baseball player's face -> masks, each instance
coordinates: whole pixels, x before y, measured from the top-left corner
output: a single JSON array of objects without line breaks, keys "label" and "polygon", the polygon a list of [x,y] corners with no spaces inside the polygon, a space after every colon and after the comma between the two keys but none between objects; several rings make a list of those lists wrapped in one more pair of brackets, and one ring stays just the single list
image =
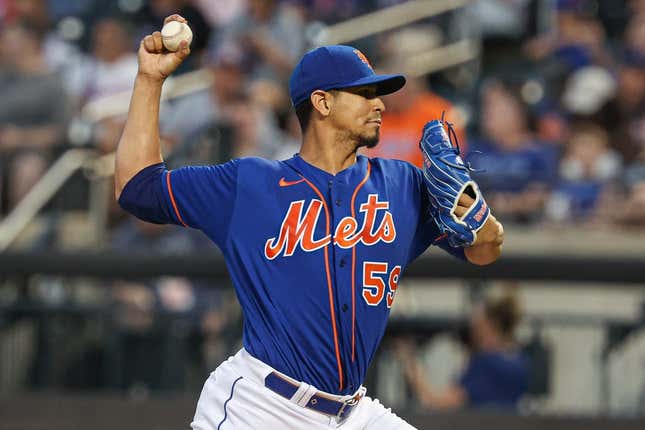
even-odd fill
[{"label": "baseball player's face", "polygon": [[376,94],[376,86],[370,85],[368,86],[354,87],[336,91],[334,93],[334,104],[330,116],[335,126],[341,134],[340,138],[348,140],[355,143],[356,147],[366,146],[370,149],[378,144],[382,113],[386,109],[381,99]]}]

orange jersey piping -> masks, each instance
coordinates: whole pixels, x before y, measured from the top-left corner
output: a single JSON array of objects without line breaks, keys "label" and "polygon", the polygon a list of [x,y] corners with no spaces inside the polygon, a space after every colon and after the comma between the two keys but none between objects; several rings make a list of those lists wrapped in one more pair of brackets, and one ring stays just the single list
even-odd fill
[{"label": "orange jersey piping", "polygon": [[186,223],[185,223],[178,210],[178,209],[174,196],[170,179],[170,176],[172,171],[168,171],[166,175],[166,182],[169,194],[173,208],[177,217],[177,218],[184,227],[188,227]]}]

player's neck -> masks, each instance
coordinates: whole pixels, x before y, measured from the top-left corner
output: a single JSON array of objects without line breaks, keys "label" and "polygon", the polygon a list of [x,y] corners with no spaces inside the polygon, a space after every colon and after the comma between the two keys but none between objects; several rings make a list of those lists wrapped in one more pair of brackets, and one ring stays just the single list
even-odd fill
[{"label": "player's neck", "polygon": [[356,145],[350,142],[338,141],[337,136],[332,133],[314,129],[307,132],[304,137],[302,146],[299,155],[303,160],[312,165],[333,175],[338,173],[356,163]]}]

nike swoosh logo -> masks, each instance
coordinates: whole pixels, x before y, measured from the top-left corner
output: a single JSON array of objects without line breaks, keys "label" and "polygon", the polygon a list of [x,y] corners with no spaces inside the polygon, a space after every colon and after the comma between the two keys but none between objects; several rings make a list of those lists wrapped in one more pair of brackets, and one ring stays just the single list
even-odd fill
[{"label": "nike swoosh logo", "polygon": [[294,185],[300,183],[304,181],[304,178],[296,181],[286,181],[284,177],[282,177],[279,181],[279,186],[282,187],[286,187]]}]

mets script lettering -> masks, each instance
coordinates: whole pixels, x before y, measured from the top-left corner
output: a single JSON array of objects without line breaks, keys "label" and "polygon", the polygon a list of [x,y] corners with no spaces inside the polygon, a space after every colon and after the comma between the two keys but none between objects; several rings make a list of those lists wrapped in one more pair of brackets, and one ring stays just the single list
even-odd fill
[{"label": "mets script lettering", "polygon": [[[327,209],[321,200],[312,199],[303,215],[305,200],[295,201],[291,203],[282,223],[278,237],[272,237],[266,241],[264,251],[266,258],[272,260],[282,253],[285,257],[293,255],[297,247],[306,252],[311,252],[323,248],[332,242],[332,234],[316,239],[314,234],[321,212],[325,211],[326,222],[329,223],[329,215]],[[366,202],[360,205],[359,210],[364,215],[362,224],[359,228],[357,219],[350,217],[345,217],[339,222],[333,235],[333,240],[340,248],[351,248],[360,242],[367,246],[371,246],[379,242],[392,243],[396,237],[396,232],[392,215],[389,211],[389,201],[378,201],[378,194],[370,194]],[[379,211],[385,211],[380,223],[376,227],[376,222]]]}]

